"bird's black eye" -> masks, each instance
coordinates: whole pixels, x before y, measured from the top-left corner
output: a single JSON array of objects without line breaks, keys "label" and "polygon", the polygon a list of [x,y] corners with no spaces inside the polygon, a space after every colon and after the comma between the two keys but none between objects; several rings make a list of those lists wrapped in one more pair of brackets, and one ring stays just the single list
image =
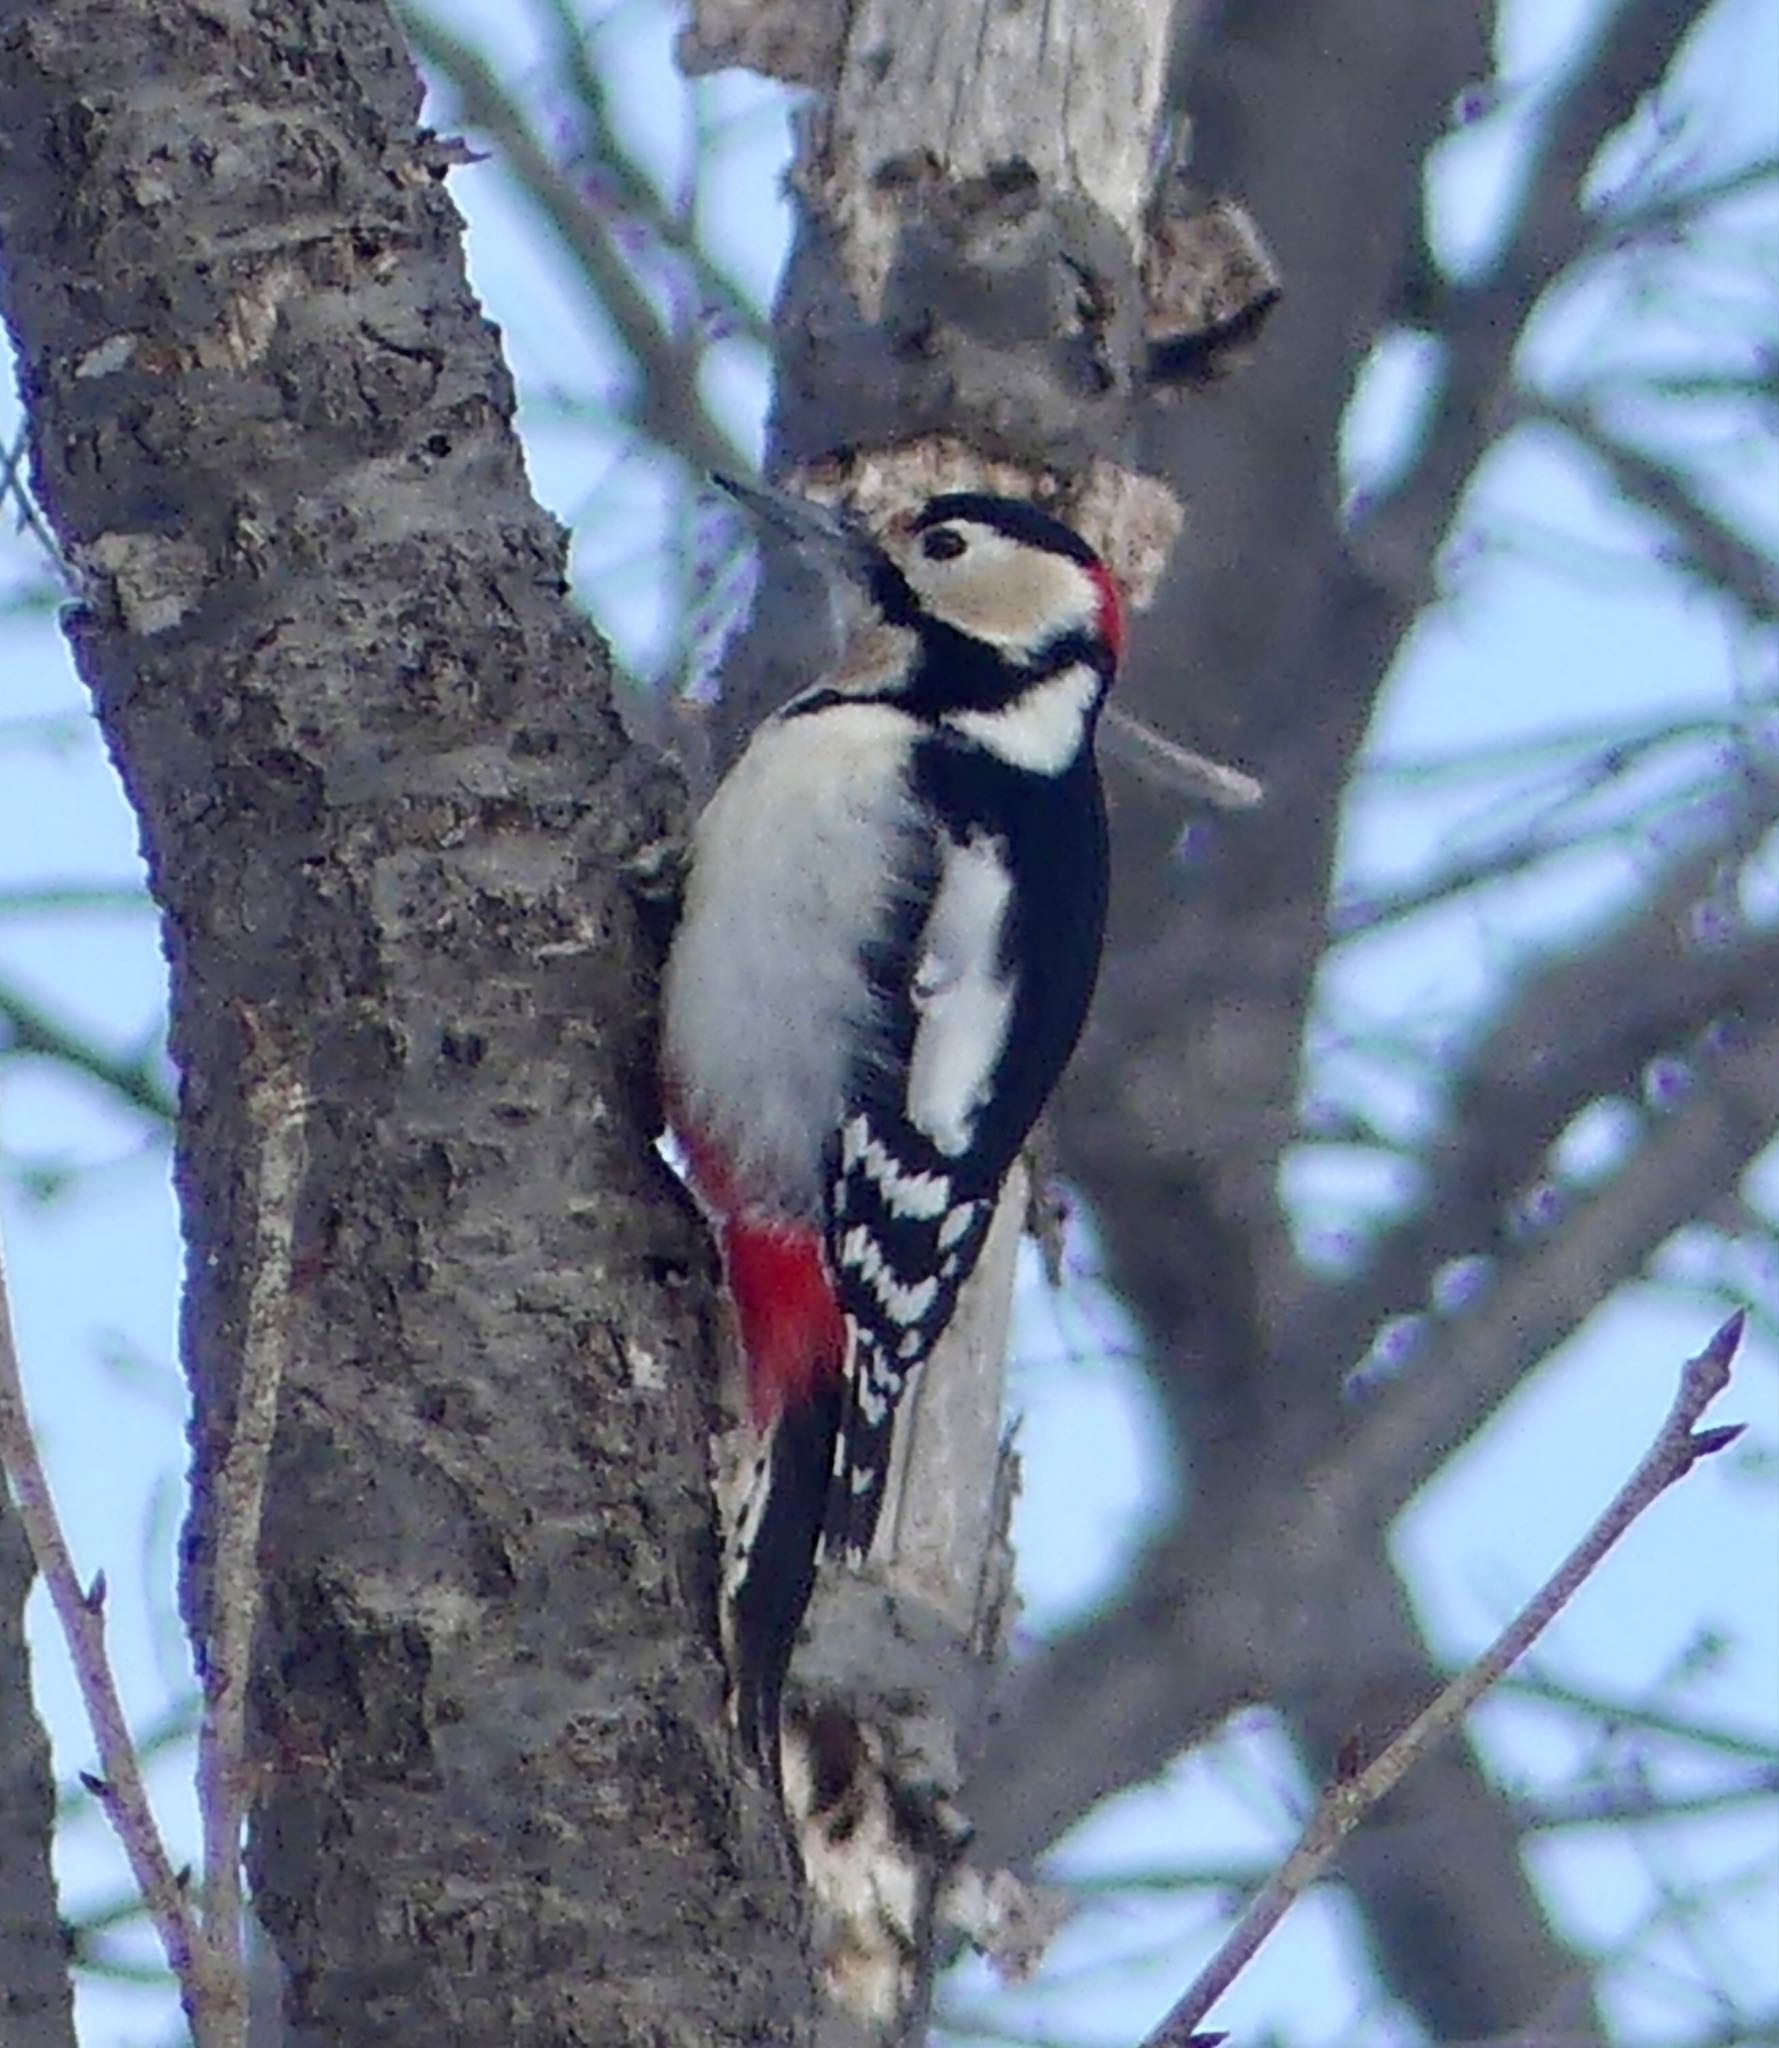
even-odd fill
[{"label": "bird's black eye", "polygon": [[965,553],[968,544],[963,534],[951,527],[938,526],[923,534],[921,545],[923,554],[929,559],[937,561],[953,560]]}]

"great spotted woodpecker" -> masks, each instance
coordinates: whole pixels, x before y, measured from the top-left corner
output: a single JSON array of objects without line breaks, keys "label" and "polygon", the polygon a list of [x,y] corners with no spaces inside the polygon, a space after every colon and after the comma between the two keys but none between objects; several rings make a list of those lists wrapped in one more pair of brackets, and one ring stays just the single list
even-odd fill
[{"label": "great spotted woodpecker", "polygon": [[1106,830],[1093,736],[1119,653],[1122,614],[1114,577],[1076,533],[1032,504],[970,493],[939,495],[873,537],[804,501],[730,486],[754,513],[840,566],[865,597],[863,617],[833,668],[762,723],[694,828],[684,910],[667,969],[663,1054],[670,1117],[717,1230],[743,1349],[757,1453],[729,1534],[724,1607],[737,1715],[745,1742],[776,1782],[781,1690],[821,1552],[858,1562],[869,1551],[883,1498],[897,1400],[945,1331],[981,1249],[1003,1183],[1076,1043],[1097,974],[1106,902]]}]

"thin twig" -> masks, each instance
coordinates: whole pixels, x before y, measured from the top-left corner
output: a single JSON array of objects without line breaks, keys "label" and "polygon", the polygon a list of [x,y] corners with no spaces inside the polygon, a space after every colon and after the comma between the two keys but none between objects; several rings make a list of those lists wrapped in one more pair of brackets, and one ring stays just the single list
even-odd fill
[{"label": "thin twig", "polygon": [[131,1109],[170,1125],[176,1105],[161,1076],[160,1063],[151,1051],[119,1056],[86,1039],[9,984],[0,984],[0,1056],[35,1055],[63,1064],[116,1093]]},{"label": "thin twig", "polygon": [[479,51],[450,35],[433,19],[411,10],[402,15],[406,32],[420,58],[454,87],[459,119],[490,136],[508,169],[542,211],[635,363],[640,386],[635,403],[635,425],[701,477],[708,472],[743,473],[753,465],[703,403],[697,384],[701,351],[695,343],[672,336],[620,250],[608,225],[536,137],[522,111]]},{"label": "thin twig", "polygon": [[1646,1456],[1568,1558],[1480,1658],[1454,1680],[1363,1769],[1329,1786],[1288,1856],[1190,1987],[1143,2043],[1143,2048],[1185,2048],[1205,2015],[1248,1963],[1299,1894],[1322,1874],[1350,1833],[1420,1758],[1454,1729],[1485,1692],[1527,1649],[1586,1581],[1633,1522],[1700,1459],[1726,1447],[1742,1433],[1740,1425],[1696,1431],[1700,1416],[1727,1384],[1746,1316],[1738,1310],[1684,1368],[1675,1400]]},{"label": "thin twig", "polygon": [[[648,175],[625,147],[613,121],[613,82],[594,60],[592,33],[572,0],[541,0],[539,11],[549,17],[554,44],[553,60],[571,89],[587,121],[587,154],[614,189],[618,206],[688,266],[700,295],[738,333],[765,351],[773,348],[772,324],[745,285],[723,268],[715,251],[703,245],[695,231],[691,206],[683,213],[666,205]],[[708,142],[701,136],[698,151],[703,158]]]},{"label": "thin twig", "polygon": [[1264,801],[1264,785],[1251,775],[1186,748],[1159,732],[1156,728],[1114,703],[1107,706],[1101,722],[1106,752],[1171,792],[1205,800],[1225,809],[1249,809]]},{"label": "thin twig", "polygon": [[230,1440],[214,1479],[211,1509],[214,1530],[197,1772],[204,1855],[202,1932],[218,2002],[204,2048],[241,2048],[247,2036],[247,1984],[242,1940],[241,1849],[246,1813],[246,1702],[260,1603],[258,1554],[265,1483],[287,1347],[296,1203],[305,1165],[308,1098],[293,1061],[267,1037],[264,1025],[249,1018],[255,1037],[246,1107],[249,1128],[259,1132],[257,1238]]},{"label": "thin twig", "polygon": [[179,1986],[187,2017],[197,2031],[202,2000],[202,1964],[190,1902],[174,1870],[155,1821],[105,1645],[103,1575],[81,1588],[30,1426],[5,1287],[4,1260],[0,1252],[0,1462],[11,1481],[25,1531],[63,1633],[94,1737],[104,1777],[83,1779],[113,1825]]},{"label": "thin twig", "polygon": [[153,900],[141,886],[69,883],[50,883],[39,886],[9,887],[0,891],[0,917],[77,913],[127,913],[141,916],[153,912]]},{"label": "thin twig", "polygon": [[1710,208],[1742,198],[1779,179],[1779,156],[1770,155],[1750,160],[1727,171],[1691,184],[1670,185],[1622,201],[1615,198],[1597,214],[1597,239],[1603,254],[1614,254],[1633,238],[1670,233],[1677,228],[1692,228]]},{"label": "thin twig", "polygon": [[[1599,1827],[1627,1829],[1647,1824],[1661,1826],[1769,1806],[1779,1792],[1779,1769],[1771,1767],[1741,1774],[1696,1791],[1666,1795],[1629,1778],[1581,1786],[1540,1798],[1514,1798],[1507,1805],[1516,1828],[1548,1834]],[[1110,1867],[1086,1877],[1070,1877],[1071,1898],[1116,1900],[1140,1894],[1177,1895],[1206,1891],[1226,1900],[1252,1900],[1272,1874],[1271,1861],[1255,1858],[1220,1861],[1201,1859],[1188,1864],[1151,1863]]]},{"label": "thin twig", "polygon": [[1421,435],[1419,456],[1356,524],[1351,546],[1387,588],[1414,593],[1417,608],[1431,588],[1434,560],[1483,457],[1501,433],[1503,404],[1513,377],[1519,338],[1539,297],[1592,248],[1598,218],[1579,203],[1593,159],[1633,106],[1665,76],[1686,34],[1705,9],[1702,0],[1624,0],[1597,15],[1594,36],[1554,97],[1524,160],[1523,202],[1488,275],[1446,288],[1428,317],[1448,349],[1438,395]]},{"label": "thin twig", "polygon": [[1769,623],[1779,611],[1779,574],[1765,551],[1750,544],[1700,498],[1676,463],[1663,460],[1623,437],[1589,404],[1550,395],[1529,399],[1521,409],[1521,418],[1562,429],[1601,464],[1616,494],[1659,521],[1671,535],[1681,568],[1695,576],[1707,589],[1731,601],[1752,623]]},{"label": "thin twig", "polygon": [[1779,1770],[1779,1745],[1768,1735],[1685,1713],[1678,1708],[1627,1696],[1616,1697],[1553,1678],[1542,1672],[1514,1673],[1503,1682],[1502,1691],[1516,1698],[1572,1711],[1610,1729],[1702,1748],[1740,1759],[1751,1759],[1770,1769]]},{"label": "thin twig", "polygon": [[0,506],[9,495],[17,501],[20,528],[30,532],[44,552],[64,589],[72,585],[69,566],[56,539],[35,504],[24,471],[24,463],[29,444],[28,421],[21,421],[13,443],[0,458]]}]

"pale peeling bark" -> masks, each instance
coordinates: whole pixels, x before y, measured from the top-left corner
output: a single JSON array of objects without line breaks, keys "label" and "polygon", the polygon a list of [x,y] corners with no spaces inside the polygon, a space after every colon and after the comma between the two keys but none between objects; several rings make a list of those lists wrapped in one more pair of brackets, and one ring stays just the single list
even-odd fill
[{"label": "pale peeling bark", "polygon": [[1169,9],[1154,6],[902,7],[861,6],[837,36],[827,18],[793,6],[699,7],[680,47],[689,69],[739,62],[825,90],[803,120],[792,182],[802,204],[800,230],[775,327],[780,349],[773,466],[872,515],[966,483],[1040,498],[1081,529],[1143,602],[1153,590],[1178,521],[1171,495],[1132,459],[1157,336],[1210,328],[1274,295],[1270,266],[1258,244],[1156,161],[1156,144],[1170,41]]},{"label": "pale peeling bark", "polygon": [[982,1740],[983,1664],[1003,1658],[1015,1613],[1008,1520],[1016,1473],[1002,1418],[1003,1369],[1015,1265],[1028,1193],[1027,1175],[1016,1169],[945,1342],[923,1369],[899,1423],[878,1534],[866,1572],[824,1570],[811,1606],[795,1677],[807,1689],[853,1701],[873,1718],[898,1715],[912,1767],[923,1780],[954,1787],[959,1777],[959,1751],[974,1755]]},{"label": "pale peeling bark", "polygon": [[[800,488],[877,522],[942,490],[984,489],[1048,503],[1100,550],[1139,601],[1153,592],[1178,523],[1172,494],[1129,460],[1156,334],[1228,312],[1207,272],[1233,276],[1226,235],[1189,276],[1200,208],[1170,177],[1159,200],[1151,185],[1169,37],[1166,8],[1069,3],[1048,8],[861,5],[838,35],[825,17],[783,7],[699,9],[681,55],[693,64],[744,60],[825,89],[804,120],[793,181],[803,218],[776,325],[781,347],[773,464]],[[793,1677],[815,1710],[842,1708],[884,1746],[876,1760],[931,1818],[917,1947],[952,1918],[1009,1970],[1034,1964],[1046,1919],[1042,1901],[965,1858],[952,1795],[979,1758],[1013,1616],[1006,1528],[1012,1475],[1001,1433],[1007,1310],[1025,1198],[1022,1174],[946,1344],[903,1399],[892,1497],[865,1573],[823,1570]],[[731,735],[808,679],[829,652],[827,620],[804,599],[770,585],[724,696]],[[824,1906],[817,1914],[818,1955],[836,1989],[858,1961]],[[829,1891],[820,1811],[805,1836],[818,1906]],[[859,1823],[849,1807],[836,1809],[850,1837]]]},{"label": "pale peeling bark", "polygon": [[[1016,176],[1038,187],[1054,209],[1090,207],[1122,241],[1132,262],[1141,258],[1142,216],[1149,197],[1153,135],[1166,65],[1170,21],[1164,7],[1107,9],[1096,0],[1060,0],[1043,7],[910,8],[896,0],[861,0],[852,15],[833,97],[827,151],[814,178],[855,297],[867,318],[877,318],[910,214],[908,187],[1008,183]],[[985,244],[979,253],[992,265],[1003,252]]]},{"label": "pale peeling bark", "polygon": [[[652,990],[661,934],[628,885],[672,823],[669,785],[629,750],[610,706],[603,658],[564,601],[562,535],[528,497],[495,340],[466,288],[441,149],[415,131],[419,86],[385,8],[360,0],[194,5],[188,0],[82,0],[8,15],[0,35],[0,293],[21,357],[39,496],[83,582],[69,631],[136,809],[168,943],[182,1116],[176,1173],[190,1249],[183,1340],[196,1403],[186,1602],[201,1646],[210,1641],[218,1483],[248,1325],[286,1344],[259,1555],[266,1583],[252,1710],[255,1904],[282,1955],[293,2040],[663,2047],[801,2039],[811,2000],[782,1840],[733,1769],[719,1706],[710,1490],[711,1336],[688,1280],[709,1271],[686,1203],[653,1155]],[[289,1049],[307,1110],[288,1268],[260,1222],[250,1053],[269,1039]]]}]

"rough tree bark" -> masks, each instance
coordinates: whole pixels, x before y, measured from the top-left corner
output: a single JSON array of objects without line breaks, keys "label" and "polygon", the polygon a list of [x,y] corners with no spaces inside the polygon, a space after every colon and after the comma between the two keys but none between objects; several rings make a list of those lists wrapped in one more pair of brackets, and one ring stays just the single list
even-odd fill
[{"label": "rough tree bark", "polygon": [[9,2048],[75,2048],[66,1944],[59,1919],[50,1861],[50,1840],[56,1802],[48,1740],[30,1694],[31,1663],[23,1627],[24,1605],[34,1577],[25,1536],[4,1487],[0,1485],[0,2040]]},{"label": "rough tree bark", "polygon": [[[747,2043],[796,2039],[811,1997],[783,1844],[725,1755],[712,1607],[708,1349],[706,1255],[683,1198],[653,1155],[651,992],[660,938],[629,887],[668,825],[670,790],[628,747],[610,706],[603,657],[564,599],[562,536],[526,494],[505,371],[465,284],[442,147],[417,133],[418,81],[386,10],[370,0],[82,0],[50,10],[8,9],[0,29],[0,291],[22,364],[37,492],[82,580],[69,634],[135,807],[166,935],[182,1096],[177,1178],[189,1248],[183,1341],[196,1403],[186,1605],[203,1644],[211,1496],[252,1285],[270,1289],[286,1358],[261,1549],[268,1602],[254,1684],[259,1759],[250,1855],[259,1909],[283,1956],[294,2037],[312,2042]],[[267,1076],[304,1091],[305,1155],[291,1271],[255,1276],[255,1090]]]}]

